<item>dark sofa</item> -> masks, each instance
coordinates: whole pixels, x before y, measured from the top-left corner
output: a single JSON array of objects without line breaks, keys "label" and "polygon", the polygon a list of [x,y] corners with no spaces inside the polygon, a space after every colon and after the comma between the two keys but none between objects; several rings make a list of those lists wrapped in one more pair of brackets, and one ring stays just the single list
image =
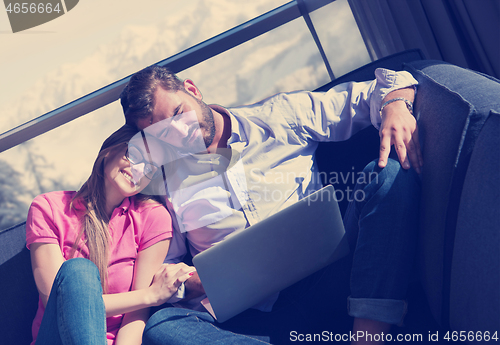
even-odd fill
[{"label": "dark sofa", "polygon": [[[418,120],[424,163],[422,175],[422,188],[418,264],[415,281],[423,292],[426,311],[431,314],[439,327],[456,331],[500,333],[500,82],[496,79],[438,61],[423,60],[420,51],[412,50],[376,61],[335,80],[318,90],[325,90],[338,83],[351,80],[358,81],[372,79],[374,69],[380,67],[409,70],[420,83],[415,104],[415,114]],[[0,232],[0,344],[28,344],[31,340],[31,323],[37,308],[38,295],[31,271],[29,252],[25,246],[25,223]],[[376,129],[368,128],[349,140],[341,143],[322,143],[316,153],[319,169],[326,172],[339,172],[360,171],[368,161],[377,157],[379,140]],[[344,213],[347,203],[343,200],[339,206]],[[341,189],[354,186],[335,185]],[[335,151],[335,160],[330,159]]]}]

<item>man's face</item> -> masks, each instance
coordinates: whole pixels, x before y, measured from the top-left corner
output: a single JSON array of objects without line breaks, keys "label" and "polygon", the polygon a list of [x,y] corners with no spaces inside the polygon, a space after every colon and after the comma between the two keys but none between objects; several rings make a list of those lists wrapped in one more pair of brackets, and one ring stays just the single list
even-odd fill
[{"label": "man's face", "polygon": [[165,142],[184,151],[188,151],[194,153],[206,150],[212,144],[215,134],[215,128],[212,110],[205,103],[201,101],[201,95],[197,92],[192,92],[189,87],[184,91],[171,92],[159,87],[155,93],[155,106],[151,116],[137,121],[137,126],[142,129],[156,123],[153,135]]}]

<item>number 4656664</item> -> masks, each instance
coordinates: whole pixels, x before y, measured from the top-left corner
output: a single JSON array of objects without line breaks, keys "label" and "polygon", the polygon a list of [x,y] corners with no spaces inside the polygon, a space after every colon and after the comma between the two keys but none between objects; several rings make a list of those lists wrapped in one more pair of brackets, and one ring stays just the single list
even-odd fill
[{"label": "number 4656664", "polygon": [[498,339],[497,330],[493,333],[486,331],[485,332],[477,331],[476,332],[472,331],[467,332],[465,331],[449,331],[445,333],[444,339],[448,341],[493,341],[497,342],[499,338]]},{"label": "number 4656664", "polygon": [[61,10],[58,2],[53,8],[51,3],[43,4],[45,3],[9,3],[5,10],[9,13],[17,13],[15,14],[21,13],[25,14],[32,13],[32,14],[37,13],[50,13],[55,12],[59,13]]}]

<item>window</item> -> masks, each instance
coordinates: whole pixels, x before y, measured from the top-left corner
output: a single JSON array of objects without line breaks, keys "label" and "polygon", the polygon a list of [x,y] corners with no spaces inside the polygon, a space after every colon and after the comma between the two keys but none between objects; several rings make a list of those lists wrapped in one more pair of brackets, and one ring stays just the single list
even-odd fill
[{"label": "window", "polygon": [[140,2],[126,0],[122,1],[81,1],[74,9],[57,19],[26,31],[12,34],[6,12],[0,10],[0,30],[2,34],[2,48],[0,52],[0,73],[3,87],[0,96],[0,113],[4,114],[0,120],[0,131],[3,132],[61,106],[174,54],[264,13],[287,2],[283,0],[257,0],[247,1],[219,0],[215,1],[197,0],[178,2],[155,0]]},{"label": "window", "polygon": [[311,13],[310,15],[327,57],[335,77],[339,77],[371,61],[370,57],[351,11],[347,0],[337,0]]},{"label": "window", "polygon": [[[170,2],[151,0],[156,11],[136,10],[122,3],[121,9],[112,9],[110,4],[99,3],[103,12],[95,13],[96,3],[82,2],[73,10],[57,20],[26,32],[10,35],[5,47],[10,53],[0,55],[6,58],[0,65],[5,90],[0,96],[0,113],[4,114],[0,123],[0,130],[5,131],[58,107],[109,83],[114,82],[146,66],[163,59],[285,3],[277,0],[234,1],[230,0],[211,1],[195,0],[173,6]],[[205,102],[231,106],[252,103],[278,92],[317,88],[330,80],[322,58],[303,18],[300,17],[279,27],[179,73],[180,78],[191,78],[203,93]],[[104,139],[125,122],[119,103],[115,102],[2,153],[0,157],[0,178],[6,186],[14,186],[23,193],[9,195],[12,212],[24,213],[17,221],[24,218],[30,202],[37,194],[53,190],[78,189],[89,175],[93,162]],[[335,75],[339,76],[369,61],[368,55],[346,0],[338,0],[310,14]],[[82,13],[92,12],[96,15],[91,22],[79,23],[76,17],[81,6]],[[12,225],[0,220],[0,228]]]},{"label": "window", "polygon": [[302,18],[298,18],[292,21],[243,44],[179,73],[179,77],[192,79],[202,92],[207,103],[216,103],[226,106],[231,106],[252,103],[279,92],[284,91],[292,91],[300,89],[313,89],[329,81],[328,74],[314,42]]}]

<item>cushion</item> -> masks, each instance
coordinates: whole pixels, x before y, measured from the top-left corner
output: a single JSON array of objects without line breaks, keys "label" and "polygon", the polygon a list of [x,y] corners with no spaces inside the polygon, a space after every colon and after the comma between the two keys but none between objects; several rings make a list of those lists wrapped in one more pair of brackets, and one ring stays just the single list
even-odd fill
[{"label": "cushion", "polygon": [[491,331],[500,330],[500,260],[499,254],[500,242],[500,181],[499,177],[500,167],[500,155],[497,150],[500,146],[500,114],[492,111],[478,137],[473,150],[462,193],[455,237],[451,276],[450,299],[450,323],[453,329],[473,331]]}]

